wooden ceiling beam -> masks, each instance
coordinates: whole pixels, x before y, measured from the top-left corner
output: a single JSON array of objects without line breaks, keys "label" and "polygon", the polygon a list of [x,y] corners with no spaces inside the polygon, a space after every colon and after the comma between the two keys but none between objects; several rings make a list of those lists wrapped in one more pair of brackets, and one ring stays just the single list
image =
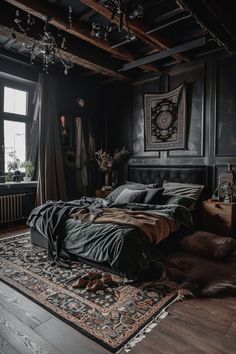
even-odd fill
[{"label": "wooden ceiling beam", "polygon": [[[123,49],[116,49],[111,47],[108,42],[102,39],[97,39],[91,36],[90,33],[91,31],[82,23],[77,22],[72,24],[70,28],[68,26],[68,22],[66,16],[61,15],[57,8],[46,5],[41,1],[37,0],[4,0],[12,5],[41,19],[43,15],[48,15],[52,16],[52,21],[50,21],[50,24],[58,28],[60,28],[66,32],[87,42],[109,53],[113,56],[121,60],[130,62],[137,59],[137,56]],[[145,65],[142,69],[148,71],[159,72],[158,68],[154,65]]]},{"label": "wooden ceiling beam", "polygon": [[[171,46],[165,39],[161,38],[158,34],[154,33],[150,34],[148,32],[152,30],[140,20],[133,20],[129,22],[129,29],[138,37],[144,42],[156,47],[158,50],[162,50],[169,49]],[[79,0],[84,4],[92,9],[104,17],[110,20],[112,16],[111,10],[104,6],[100,3],[95,0]],[[179,62],[184,61],[190,61],[186,57],[181,54],[174,55],[175,59],[179,61]],[[118,25],[119,23],[119,19],[117,15],[112,22]],[[128,31],[126,24],[124,24],[124,30]]]},{"label": "wooden ceiling beam", "polygon": [[140,63],[148,63],[154,61],[163,59],[172,56],[176,53],[182,52],[203,46],[207,43],[205,37],[201,37],[192,41],[176,46],[170,49],[167,49],[163,51],[150,55],[138,60],[131,63],[125,64],[122,69],[122,71],[124,71],[132,69],[140,65]]},{"label": "wooden ceiling beam", "polygon": [[[222,22],[217,16],[214,10],[215,2],[212,6],[204,1],[200,0],[201,1],[181,0],[176,0],[177,4],[183,9],[191,14],[197,23],[202,27],[204,31],[209,33],[218,44],[219,46],[223,46],[227,50],[231,52],[236,49],[236,44],[232,37],[225,28],[224,24]],[[228,5],[223,3],[222,6],[226,6]]]},{"label": "wooden ceiling beam", "polygon": [[94,15],[95,12],[91,9],[88,9],[85,11],[80,15],[76,17],[76,21],[85,21],[89,19],[92,15]]},{"label": "wooden ceiling beam", "polygon": [[[80,56],[61,50],[60,49],[61,57],[62,59],[67,61],[69,60],[73,63],[100,74],[111,77],[117,80],[129,80],[131,79],[126,76],[121,74],[106,67],[104,67],[93,62],[87,58]],[[27,42],[27,41],[23,34],[16,31],[15,30],[16,37],[16,41],[20,43],[26,43],[26,45],[31,45],[30,41]],[[0,24],[0,35],[7,37],[9,37],[11,30],[7,27]]]}]

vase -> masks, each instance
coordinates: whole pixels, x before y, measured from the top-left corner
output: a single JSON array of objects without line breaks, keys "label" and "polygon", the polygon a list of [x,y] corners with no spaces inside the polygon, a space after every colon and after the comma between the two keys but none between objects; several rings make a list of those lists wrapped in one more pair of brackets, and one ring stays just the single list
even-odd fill
[{"label": "vase", "polygon": [[21,172],[19,170],[15,170],[13,174],[13,182],[20,182],[21,180]]},{"label": "vase", "polygon": [[23,179],[25,183],[26,182],[27,182],[31,181],[31,176],[26,175]]},{"label": "vase", "polygon": [[117,170],[112,170],[112,176],[111,174],[112,184],[112,188],[114,189],[116,188],[118,183]]},{"label": "vase", "polygon": [[105,172],[105,186],[109,186],[110,172]]}]

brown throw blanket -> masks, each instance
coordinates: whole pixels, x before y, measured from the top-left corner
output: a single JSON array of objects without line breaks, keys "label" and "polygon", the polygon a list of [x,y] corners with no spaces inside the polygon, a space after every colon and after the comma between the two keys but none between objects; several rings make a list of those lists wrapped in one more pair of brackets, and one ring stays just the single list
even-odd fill
[{"label": "brown throw blanket", "polygon": [[133,211],[125,209],[113,208],[104,208],[102,214],[96,214],[88,213],[86,209],[82,209],[77,213],[72,214],[69,216],[84,222],[107,223],[112,223],[120,225],[127,226],[135,227],[141,230],[146,236],[151,243],[158,244],[162,240],[169,236],[169,234],[177,230],[177,225],[174,219],[166,215],[160,214],[154,211]]}]

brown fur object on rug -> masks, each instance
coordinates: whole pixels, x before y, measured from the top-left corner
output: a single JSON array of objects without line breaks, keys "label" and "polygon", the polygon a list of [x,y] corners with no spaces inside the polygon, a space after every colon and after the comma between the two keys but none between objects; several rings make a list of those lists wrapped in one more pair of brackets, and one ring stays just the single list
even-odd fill
[{"label": "brown fur object on rug", "polygon": [[225,294],[236,295],[236,252],[226,260],[211,260],[182,251],[179,251],[165,258],[165,269],[167,277],[171,280],[180,283],[179,289],[187,289],[192,296],[199,297],[213,297],[219,294]]}]

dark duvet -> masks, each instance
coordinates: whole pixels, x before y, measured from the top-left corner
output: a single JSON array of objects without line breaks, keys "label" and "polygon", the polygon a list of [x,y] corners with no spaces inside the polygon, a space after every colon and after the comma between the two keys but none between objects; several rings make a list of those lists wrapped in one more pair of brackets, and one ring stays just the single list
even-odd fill
[{"label": "dark duvet", "polygon": [[[29,226],[48,239],[48,250],[49,260],[59,264],[63,264],[66,255],[70,258],[82,257],[84,259],[96,262],[100,264],[108,264],[116,272],[124,275],[129,278],[142,277],[153,272],[161,274],[162,270],[161,257],[164,244],[174,244],[179,237],[192,227],[191,213],[185,208],[177,205],[157,205],[137,204],[131,203],[123,205],[104,205],[104,200],[98,199],[84,198],[77,201],[67,203],[50,201],[39,207],[33,210],[27,222]],[[146,237],[142,231],[134,227],[129,227],[110,223],[104,224],[86,222],[82,222],[72,219],[68,219],[69,214],[86,207],[92,213],[101,213],[104,206],[109,207],[117,207],[135,210],[154,210],[161,214],[165,214],[175,219],[179,230],[164,240],[158,245],[153,245]]]}]

